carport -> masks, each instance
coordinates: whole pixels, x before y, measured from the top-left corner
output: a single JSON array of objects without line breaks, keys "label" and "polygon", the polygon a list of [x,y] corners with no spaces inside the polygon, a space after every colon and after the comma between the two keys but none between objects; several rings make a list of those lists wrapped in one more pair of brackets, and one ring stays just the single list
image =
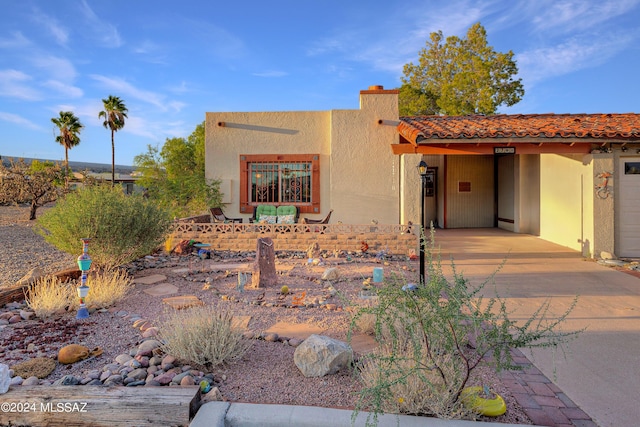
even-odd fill
[{"label": "carport", "polygon": [[[420,116],[400,118],[397,127],[399,138],[391,147],[394,154],[414,159],[416,154],[429,165],[433,188],[424,199],[427,221],[433,221],[439,228],[464,228],[495,227],[519,233],[531,234],[579,251],[585,255],[597,257],[604,251],[626,256],[640,256],[640,206],[631,195],[640,188],[640,114],[529,114],[525,115]],[[606,182],[601,178],[608,174],[610,178]],[[618,190],[621,197],[613,197]]]}]

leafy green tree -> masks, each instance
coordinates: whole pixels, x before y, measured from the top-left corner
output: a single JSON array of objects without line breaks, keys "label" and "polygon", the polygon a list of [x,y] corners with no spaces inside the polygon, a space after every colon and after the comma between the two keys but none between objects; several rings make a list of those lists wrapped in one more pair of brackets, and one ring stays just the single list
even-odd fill
[{"label": "leafy green tree", "polygon": [[118,97],[111,95],[107,99],[102,99],[104,110],[99,112],[98,117],[104,120],[103,122],[103,126],[111,130],[112,162],[112,186],[115,185],[115,154],[114,133],[124,127],[125,123],[125,118],[128,118],[127,115],[128,110],[122,100]]},{"label": "leafy green tree", "polygon": [[[447,37],[445,42],[442,31],[431,33],[429,40],[419,54],[418,64],[409,63],[404,66],[402,82],[415,90],[414,94],[423,94],[427,99],[435,97],[437,109],[433,113],[451,115],[482,114],[490,115],[496,113],[498,107],[502,105],[511,106],[520,101],[525,93],[520,79],[513,79],[519,72],[511,50],[506,53],[496,52],[487,42],[486,31],[480,23],[476,23],[467,30],[466,38],[461,39],[456,36]],[[404,114],[417,114],[421,111],[403,111]],[[410,101],[404,100],[400,103],[410,104]]]},{"label": "leafy green tree", "polygon": [[436,114],[438,110],[437,101],[436,97],[431,93],[405,83],[399,89],[399,116],[430,115]]},{"label": "leafy green tree", "polygon": [[174,216],[181,217],[204,212],[210,207],[219,206],[221,201],[221,196],[219,190],[219,181],[208,181],[205,177],[205,129],[203,123],[198,125],[194,131],[187,139],[181,138],[170,138],[166,140],[161,150],[148,145],[148,152],[134,157],[134,164],[141,176],[137,183],[146,189],[148,197],[171,211]]},{"label": "leafy green tree", "polygon": [[84,127],[78,118],[70,111],[59,111],[59,117],[52,118],[51,121],[59,128],[59,135],[54,139],[65,148],[65,169],[68,173],[69,166],[68,159],[68,150],[76,146],[80,143],[80,139],[79,134],[83,127]]},{"label": "leafy green tree", "polygon": [[26,203],[30,204],[29,220],[35,220],[37,209],[46,204],[57,200],[64,193],[64,180],[65,174],[59,165],[51,162],[41,162],[34,160],[31,164],[27,164],[23,159],[16,161],[10,159],[8,165],[0,161],[0,204],[6,204],[10,203],[21,204]]}]

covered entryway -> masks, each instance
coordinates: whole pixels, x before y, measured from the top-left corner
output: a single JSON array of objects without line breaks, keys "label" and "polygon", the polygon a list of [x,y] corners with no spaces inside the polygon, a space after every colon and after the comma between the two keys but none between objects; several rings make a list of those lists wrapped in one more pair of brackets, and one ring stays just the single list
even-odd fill
[{"label": "covered entryway", "polygon": [[486,228],[495,226],[494,197],[494,156],[487,156],[460,155],[456,156],[445,156],[446,172],[445,217],[444,228]]},{"label": "covered entryway", "polygon": [[617,220],[618,228],[618,235],[616,240],[618,241],[618,255],[622,257],[639,258],[640,256],[640,157],[620,157],[618,162],[619,180],[617,187],[620,195],[617,197],[618,207],[615,211],[619,213]]}]

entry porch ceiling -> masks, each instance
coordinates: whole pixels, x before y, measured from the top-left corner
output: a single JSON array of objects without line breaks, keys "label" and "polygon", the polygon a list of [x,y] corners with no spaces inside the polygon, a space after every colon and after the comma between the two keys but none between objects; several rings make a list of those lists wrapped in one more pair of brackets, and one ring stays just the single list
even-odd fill
[{"label": "entry porch ceiling", "polygon": [[624,145],[628,143],[640,142],[640,114],[627,113],[623,114],[541,114],[513,115],[427,116],[401,117],[397,127],[399,134],[399,144],[392,144],[393,154],[417,153],[422,154],[493,154],[497,151],[510,152],[501,148],[513,147],[516,154],[567,153],[589,153],[595,148],[612,143]]}]

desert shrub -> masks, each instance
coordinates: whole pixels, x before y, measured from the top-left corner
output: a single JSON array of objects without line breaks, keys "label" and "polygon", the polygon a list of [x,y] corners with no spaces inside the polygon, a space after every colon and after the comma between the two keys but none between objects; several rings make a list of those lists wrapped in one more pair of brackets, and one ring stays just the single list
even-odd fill
[{"label": "desert shrub", "polygon": [[177,358],[199,365],[209,370],[218,365],[239,359],[249,348],[251,341],[243,339],[242,331],[233,325],[233,316],[227,308],[212,306],[202,306],[179,311],[171,312],[159,327],[159,334],[164,343],[163,350]]},{"label": "desert shrub", "polygon": [[109,269],[134,260],[155,251],[162,243],[170,228],[171,220],[168,212],[152,204],[139,195],[125,195],[121,188],[108,185],[93,185],[69,194],[62,199],[37,220],[36,231],[43,235],[46,241],[63,251],[72,254],[79,254],[82,249],[81,238],[91,238],[89,252],[95,267]]},{"label": "desert shrub", "polygon": [[75,289],[70,285],[62,283],[57,277],[42,277],[28,287],[28,291],[25,295],[27,305],[33,310],[37,317],[42,318],[49,317],[57,313],[64,312],[66,308],[72,305],[76,294]]},{"label": "desert shrub", "polygon": [[132,277],[127,274],[124,270],[116,269],[107,270],[92,272],[87,279],[87,284],[89,291],[85,303],[91,307],[106,308],[111,306],[126,296],[131,289],[133,285]]},{"label": "desert shrub", "polygon": [[378,305],[371,307],[363,307],[356,312],[351,323],[350,334],[366,316],[375,316],[374,335],[379,348],[365,358],[360,368],[362,387],[354,417],[362,407],[373,411],[366,423],[376,425],[378,413],[391,412],[435,416],[441,418],[473,418],[474,414],[462,405],[461,392],[467,385],[473,370],[482,363],[489,363],[496,371],[519,368],[512,363],[510,349],[515,348],[551,347],[561,348],[581,331],[562,332],[560,326],[575,306],[576,299],[567,311],[557,317],[551,316],[549,302],[544,303],[530,318],[520,323],[511,320],[505,300],[499,296],[483,297],[482,292],[500,268],[479,285],[471,285],[456,269],[452,260],[453,279],[449,281],[443,273],[439,259],[433,259],[434,233],[432,229],[430,242],[425,249],[427,261],[427,279],[425,285],[409,290],[403,277],[390,276],[378,291]]}]

